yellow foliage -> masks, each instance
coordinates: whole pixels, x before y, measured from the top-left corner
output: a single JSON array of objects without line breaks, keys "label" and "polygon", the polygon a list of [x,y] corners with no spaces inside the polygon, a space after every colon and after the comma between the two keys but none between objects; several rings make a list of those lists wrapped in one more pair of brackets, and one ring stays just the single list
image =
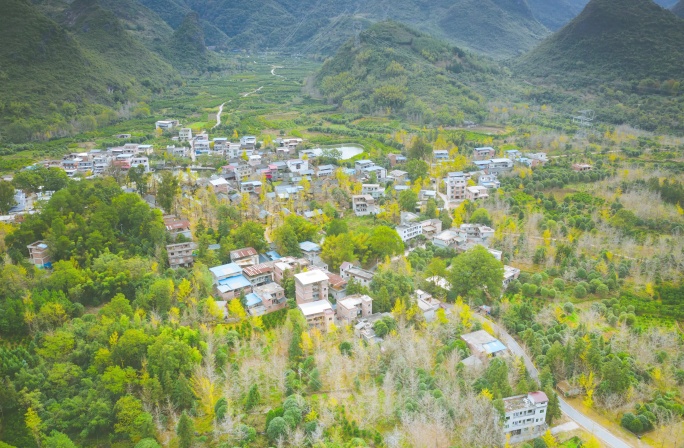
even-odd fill
[{"label": "yellow foliage", "polygon": [[555,438],[548,429],[545,434],[542,437],[548,448],[556,448],[559,446],[558,442]]},{"label": "yellow foliage", "polygon": [[222,319],[224,314],[222,309],[219,307],[214,299],[210,297],[210,298],[206,299],[205,302],[207,313],[215,319],[218,320]]},{"label": "yellow foliage", "polygon": [[264,329],[264,326],[262,316],[256,316],[252,317],[252,325],[255,329],[256,328]]},{"label": "yellow foliage", "polygon": [[551,233],[549,229],[546,229],[543,233],[543,238],[545,246],[549,247],[551,243]]},{"label": "yellow foliage", "polygon": [[35,437],[39,437],[38,436],[42,422],[36,411],[31,407],[29,407],[25,414],[25,424],[27,428],[31,430]]},{"label": "yellow foliage", "polygon": [[482,329],[492,336],[495,336],[494,330],[489,322],[486,321],[482,323]]},{"label": "yellow foliage", "polygon": [[312,339],[308,333],[309,332],[303,331],[301,335],[301,347],[303,351],[304,352],[308,354],[312,352],[313,348],[313,343]]},{"label": "yellow foliage", "polygon": [[443,308],[439,308],[436,312],[436,321],[440,324],[447,324],[449,321]]},{"label": "yellow foliage", "polygon": [[650,282],[645,285],[645,293],[652,297],[655,295],[654,287],[653,286]]},{"label": "yellow foliage", "polygon": [[600,443],[596,438],[595,436],[591,436],[582,446],[585,448],[601,448],[601,444]]},{"label": "yellow foliage", "polygon": [[221,397],[220,391],[210,379],[203,375],[196,375],[192,377],[191,385],[193,392],[198,400],[199,404],[198,408],[200,416],[197,420],[196,427],[197,431],[201,433],[210,431],[215,415],[215,407],[217,402]]},{"label": "yellow foliage", "polygon": [[481,391],[481,395],[491,401],[492,401],[494,397],[492,392],[485,388]]},{"label": "yellow foliage", "polygon": [[246,312],[241,303],[239,299],[235,298],[230,301],[228,305],[228,310],[230,315],[240,319],[246,318]]},{"label": "yellow foliage", "polygon": [[406,312],[406,308],[402,299],[398,298],[400,299],[397,299],[394,306],[392,310],[392,314],[397,318],[405,315]]},{"label": "yellow foliage", "polygon": [[312,409],[305,417],[305,421],[307,422],[311,422],[316,420],[318,417],[317,413]]},{"label": "yellow foliage", "polygon": [[109,339],[109,343],[111,347],[112,347],[117,344],[119,335],[118,336],[118,332],[114,331],[110,336]]},{"label": "yellow foliage", "polygon": [[593,406],[594,402],[593,401],[593,395],[594,391],[592,390],[588,390],[586,394],[586,398],[583,400],[582,404],[588,408],[594,407]]},{"label": "yellow foliage", "polygon": [[466,329],[470,328],[470,327],[472,323],[473,314],[470,308],[467,304],[464,304],[459,314],[460,316],[461,321],[463,325]]},{"label": "yellow foliage", "polygon": [[676,208],[677,212],[680,216],[684,215],[684,210],[678,202],[676,205]]},{"label": "yellow foliage", "polygon": [[169,316],[168,317],[169,321],[173,324],[178,324],[180,321],[180,309],[177,307],[172,307],[169,312]]}]

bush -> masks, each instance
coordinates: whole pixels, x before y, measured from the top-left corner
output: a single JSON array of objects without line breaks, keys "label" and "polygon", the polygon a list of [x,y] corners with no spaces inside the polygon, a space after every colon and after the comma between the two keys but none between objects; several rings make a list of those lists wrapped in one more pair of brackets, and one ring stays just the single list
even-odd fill
[{"label": "bush", "polygon": [[566,285],[564,280],[560,278],[556,278],[553,282],[553,286],[556,290],[560,291],[564,291]]},{"label": "bush", "polygon": [[579,299],[585,298],[587,295],[587,291],[585,287],[583,285],[579,284],[574,289],[574,296]]},{"label": "bush", "polygon": [[607,285],[603,284],[602,284],[597,287],[596,292],[600,297],[605,297],[607,296],[609,292],[609,288]]},{"label": "bush", "polygon": [[537,292],[537,285],[530,283],[525,283],[522,287],[522,293],[526,296],[534,296]]},{"label": "bush", "polygon": [[541,274],[537,273],[532,276],[532,282],[539,287],[542,284],[543,278]]},{"label": "bush", "polygon": [[563,306],[563,311],[564,309],[565,313],[569,315],[573,313],[575,309],[574,305],[571,303],[570,302],[566,302]]},{"label": "bush", "polygon": [[266,431],[268,438],[272,441],[276,441],[281,438],[286,436],[287,431],[288,427],[288,422],[282,417],[275,417],[269,424]]}]

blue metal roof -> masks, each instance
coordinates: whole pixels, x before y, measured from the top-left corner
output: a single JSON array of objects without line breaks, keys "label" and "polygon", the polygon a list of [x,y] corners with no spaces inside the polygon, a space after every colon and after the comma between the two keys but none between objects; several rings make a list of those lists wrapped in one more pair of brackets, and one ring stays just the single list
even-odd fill
[{"label": "blue metal roof", "polygon": [[256,294],[254,293],[250,293],[245,296],[245,303],[247,307],[250,307],[258,305],[262,303],[262,299]]},{"label": "blue metal roof", "polygon": [[306,241],[299,244],[300,249],[307,252],[317,251],[321,250],[319,245],[315,243],[308,241]]},{"label": "blue metal roof", "polygon": [[247,278],[242,275],[232,277],[219,281],[219,290],[223,289],[227,291],[231,291],[251,286],[251,284]]},{"label": "blue metal roof", "polygon": [[275,251],[269,251],[265,254],[273,261],[277,260],[281,258],[283,258]]},{"label": "blue metal roof", "polygon": [[507,349],[505,345],[501,342],[497,340],[487,343],[483,344],[483,347],[488,354],[491,354],[506,350]]},{"label": "blue metal roof", "polygon": [[231,277],[239,274],[243,271],[241,267],[235,263],[227,264],[210,268],[210,272],[217,278],[227,277]]}]

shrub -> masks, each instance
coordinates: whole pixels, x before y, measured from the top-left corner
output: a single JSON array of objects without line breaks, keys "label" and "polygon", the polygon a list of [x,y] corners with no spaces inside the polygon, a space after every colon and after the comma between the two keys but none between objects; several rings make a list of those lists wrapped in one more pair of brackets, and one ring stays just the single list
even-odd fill
[{"label": "shrub", "polygon": [[525,283],[522,287],[522,293],[526,296],[534,296],[537,292],[537,287],[535,284],[529,283]]},{"label": "shrub", "polygon": [[587,291],[585,287],[583,285],[579,284],[574,289],[574,296],[577,298],[581,299],[586,297],[587,295]]},{"label": "shrub", "polygon": [[575,308],[573,304],[569,302],[567,302],[563,305],[563,309],[567,315],[571,314],[574,312]]},{"label": "shrub", "polygon": [[560,291],[564,291],[565,289],[565,282],[564,280],[560,278],[556,278],[553,282],[553,287],[558,290]]}]

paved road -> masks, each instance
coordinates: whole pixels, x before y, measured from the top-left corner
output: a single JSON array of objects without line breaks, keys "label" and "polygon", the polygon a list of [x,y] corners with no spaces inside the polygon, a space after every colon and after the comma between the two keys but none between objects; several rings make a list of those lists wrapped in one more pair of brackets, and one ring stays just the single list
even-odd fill
[{"label": "paved road", "polygon": [[[635,445],[629,444],[589,417],[583,414],[571,406],[559,396],[560,405],[562,412],[600,440],[606,445],[611,448],[634,448]],[[531,377],[538,380],[539,374],[531,359],[517,341],[500,326],[480,315],[475,314],[477,319],[488,322],[492,327],[499,338],[515,355],[522,357],[529,373]],[[643,442],[638,446],[645,446]]]},{"label": "paved road", "polygon": [[[223,110],[224,106],[227,103],[225,102],[224,103],[220,105],[219,110],[217,116],[217,122],[215,126],[212,129],[220,125],[221,123],[221,117]],[[227,102],[228,103],[229,103],[233,100],[231,100]]]}]

